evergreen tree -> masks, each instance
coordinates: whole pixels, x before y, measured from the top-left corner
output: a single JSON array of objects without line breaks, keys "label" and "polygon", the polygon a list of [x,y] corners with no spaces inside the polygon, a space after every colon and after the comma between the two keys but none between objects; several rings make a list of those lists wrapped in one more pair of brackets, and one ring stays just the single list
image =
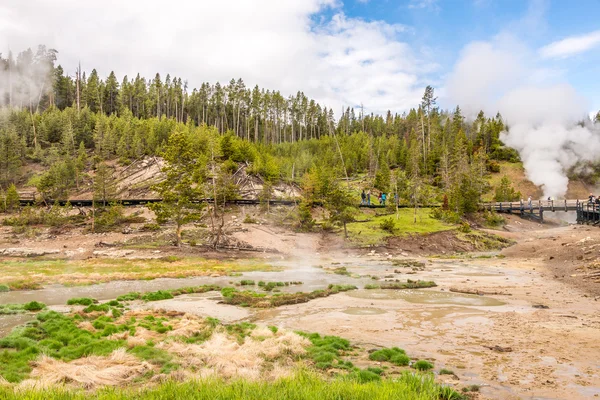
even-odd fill
[{"label": "evergreen tree", "polygon": [[191,144],[185,132],[176,131],[170,136],[163,155],[167,164],[162,170],[165,179],[154,187],[163,200],[162,202],[151,204],[150,208],[156,213],[158,223],[164,223],[172,220],[176,225],[176,237],[177,247],[181,246],[181,235],[183,226],[202,217],[202,210],[205,203],[195,202],[203,197],[202,185],[205,178],[205,162],[193,153]]},{"label": "evergreen tree", "polygon": [[117,189],[114,177],[114,169],[108,166],[105,162],[100,162],[97,166],[94,178],[94,200],[101,203],[105,207],[111,202],[116,199]]},{"label": "evergreen tree", "polygon": [[8,188],[5,195],[4,200],[4,209],[9,212],[12,212],[18,209],[20,204],[19,199],[19,194],[15,185],[11,184]]},{"label": "evergreen tree", "polygon": [[512,185],[509,178],[505,174],[502,178],[498,187],[496,187],[495,192],[494,201],[499,202],[506,202],[519,201],[522,197],[521,193],[516,191]]},{"label": "evergreen tree", "polygon": [[343,226],[345,238],[348,238],[347,223],[354,221],[357,210],[356,205],[356,200],[350,191],[341,185],[337,184],[328,192],[325,206],[329,213],[329,221],[335,224],[340,224]]}]

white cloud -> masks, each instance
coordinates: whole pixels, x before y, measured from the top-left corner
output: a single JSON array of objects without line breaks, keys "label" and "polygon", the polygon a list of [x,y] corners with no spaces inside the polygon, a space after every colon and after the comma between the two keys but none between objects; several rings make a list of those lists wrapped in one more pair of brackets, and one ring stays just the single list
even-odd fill
[{"label": "white cloud", "polygon": [[437,11],[439,8],[438,0],[410,0],[408,7],[408,8],[413,9],[425,9]]},{"label": "white cloud", "polygon": [[[294,94],[299,90],[334,109],[337,116],[343,106],[354,106],[362,102],[369,111],[382,112],[387,110],[402,111],[418,104],[424,86],[421,77],[436,66],[422,61],[420,55],[398,38],[408,34],[404,27],[377,21],[371,22],[345,16],[340,10],[337,0],[316,0],[196,1],[174,0],[167,3],[157,0],[108,0],[101,2],[83,2],[75,0],[58,0],[51,2],[44,0],[4,0],[0,6],[0,49],[11,48],[16,51],[42,43],[59,51],[59,62],[72,75],[80,59],[84,70],[96,69],[104,77],[113,69],[118,76],[128,74],[130,78],[138,72],[149,79],[157,72],[188,79],[191,87],[199,86],[202,81],[227,82],[232,78],[242,77],[247,85],[279,90],[285,95]],[[333,9],[333,18],[327,18],[320,12]]]},{"label": "white cloud", "polygon": [[565,58],[588,51],[600,45],[600,30],[599,30],[582,35],[571,36],[561,40],[553,42],[543,47],[539,51],[542,58]]}]

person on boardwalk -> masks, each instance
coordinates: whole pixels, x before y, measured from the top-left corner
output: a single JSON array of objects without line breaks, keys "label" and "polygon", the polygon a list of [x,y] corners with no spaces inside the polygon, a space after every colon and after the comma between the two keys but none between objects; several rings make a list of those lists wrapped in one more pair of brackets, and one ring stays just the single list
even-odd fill
[{"label": "person on boardwalk", "polygon": [[366,194],[364,190],[362,190],[361,197],[361,205],[365,205],[366,203]]},{"label": "person on boardwalk", "polygon": [[381,194],[381,198],[382,204],[384,207],[386,202],[387,196],[387,195],[385,192]]},{"label": "person on boardwalk", "polygon": [[528,198],[528,205],[531,211],[532,207],[532,199],[530,195]]},{"label": "person on boardwalk", "polygon": [[382,204],[382,194],[381,191],[378,195],[379,206],[380,205]]},{"label": "person on boardwalk", "polygon": [[369,191],[371,190],[367,191],[367,205],[370,206],[371,204],[371,191]]}]

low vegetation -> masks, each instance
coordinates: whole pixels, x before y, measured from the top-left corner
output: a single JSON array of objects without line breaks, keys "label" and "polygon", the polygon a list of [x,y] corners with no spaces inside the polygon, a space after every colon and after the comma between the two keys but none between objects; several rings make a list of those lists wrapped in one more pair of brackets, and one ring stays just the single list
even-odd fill
[{"label": "low vegetation", "polygon": [[119,280],[147,280],[165,277],[174,278],[182,278],[194,276],[205,276],[214,274],[227,275],[232,273],[254,271],[276,271],[278,268],[254,260],[232,261],[225,261],[206,259],[198,257],[175,257],[177,258],[151,259],[140,260],[136,259],[91,258],[84,260],[46,259],[21,259],[13,258],[4,260],[2,264],[3,273],[0,279],[0,284],[5,286],[12,290],[31,290],[38,289],[47,284],[86,285]]},{"label": "low vegetation", "polygon": [[327,289],[314,291],[309,293],[278,293],[270,295],[248,291],[239,291],[234,288],[224,288],[220,291],[224,298],[224,303],[246,307],[265,308],[277,307],[282,305],[304,303],[317,298],[326,297],[341,292],[358,289],[352,285],[329,285]]},{"label": "low vegetation", "polygon": [[75,391],[58,387],[47,389],[27,389],[17,393],[8,387],[0,387],[0,397],[7,400],[27,399],[34,400],[132,400],[141,398],[150,400],[169,399],[195,400],[200,399],[215,399],[232,400],[236,399],[257,400],[301,399],[312,400],[385,400],[389,399],[404,400],[457,400],[463,398],[451,389],[437,385],[432,377],[412,375],[406,372],[393,380],[374,379],[365,381],[353,373],[347,379],[327,379],[316,373],[302,371],[290,377],[281,379],[275,382],[236,380],[230,382],[218,379],[209,379],[179,383],[171,380],[148,388],[110,389],[99,390],[95,392]]},{"label": "low vegetation", "polygon": [[413,364],[413,368],[414,368],[420,371],[427,371],[433,369],[433,364],[425,360],[418,360]]},{"label": "low vegetation", "polygon": [[409,279],[406,283],[400,282],[386,282],[379,284],[369,284],[365,285],[364,289],[418,289],[435,287],[438,285],[432,281],[414,281]]},{"label": "low vegetation", "polygon": [[40,311],[46,308],[46,305],[42,303],[35,301],[22,304],[4,304],[0,305],[0,315],[7,315],[18,314],[28,312],[35,312]]},{"label": "low vegetation", "polygon": [[117,301],[131,301],[140,300],[148,302],[151,301],[156,301],[175,298],[174,297],[186,294],[203,293],[211,291],[217,291],[221,290],[221,287],[216,285],[201,285],[203,286],[188,287],[166,290],[161,290],[153,292],[140,293],[138,292],[131,292],[117,297]]},{"label": "low vegetation", "polygon": [[[175,312],[128,311],[116,300],[101,305],[92,304],[85,309],[69,315],[48,311],[38,314],[35,320],[15,329],[6,337],[0,340],[0,377],[9,384],[0,385],[0,397],[10,399],[24,398],[39,399],[84,399],[175,398],[243,398],[262,399],[287,397],[286,393],[293,398],[341,398],[328,396],[335,393],[345,399],[389,398],[390,394],[399,399],[445,399],[448,391],[435,383],[432,376],[402,372],[390,380],[385,379],[384,369],[371,365],[364,369],[356,368],[347,358],[360,356],[360,350],[341,337],[287,331],[273,327],[259,327],[247,322],[225,325],[212,318],[204,319]],[[211,379],[192,380],[209,372]],[[12,385],[22,383],[17,393]],[[44,391],[38,391],[32,387],[45,387]],[[117,389],[102,389],[108,385]]]},{"label": "low vegetation", "polygon": [[389,238],[393,236],[405,236],[411,234],[426,234],[454,229],[455,225],[446,223],[438,219],[432,217],[429,209],[421,209],[417,210],[417,223],[414,222],[414,210],[406,208],[400,208],[397,213],[385,215],[378,215],[371,210],[363,211],[355,219],[362,222],[352,222],[347,224],[348,234],[351,241],[361,245],[377,245],[382,244]]},{"label": "low vegetation", "polygon": [[410,362],[410,358],[406,354],[404,350],[397,347],[391,348],[386,348],[378,350],[373,352],[369,355],[369,359],[373,361],[388,362],[398,366],[408,366]]}]

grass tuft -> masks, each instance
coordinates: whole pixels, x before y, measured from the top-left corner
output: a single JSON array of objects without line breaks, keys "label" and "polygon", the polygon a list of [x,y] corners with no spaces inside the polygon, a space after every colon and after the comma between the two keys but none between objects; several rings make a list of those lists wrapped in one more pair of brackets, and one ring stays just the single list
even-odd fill
[{"label": "grass tuft", "polygon": [[67,301],[67,305],[78,305],[89,306],[93,304],[97,303],[97,300],[90,298],[72,298]]},{"label": "grass tuft", "polygon": [[425,360],[419,360],[413,364],[413,368],[414,368],[420,371],[427,371],[431,369],[433,369],[433,364]]}]

